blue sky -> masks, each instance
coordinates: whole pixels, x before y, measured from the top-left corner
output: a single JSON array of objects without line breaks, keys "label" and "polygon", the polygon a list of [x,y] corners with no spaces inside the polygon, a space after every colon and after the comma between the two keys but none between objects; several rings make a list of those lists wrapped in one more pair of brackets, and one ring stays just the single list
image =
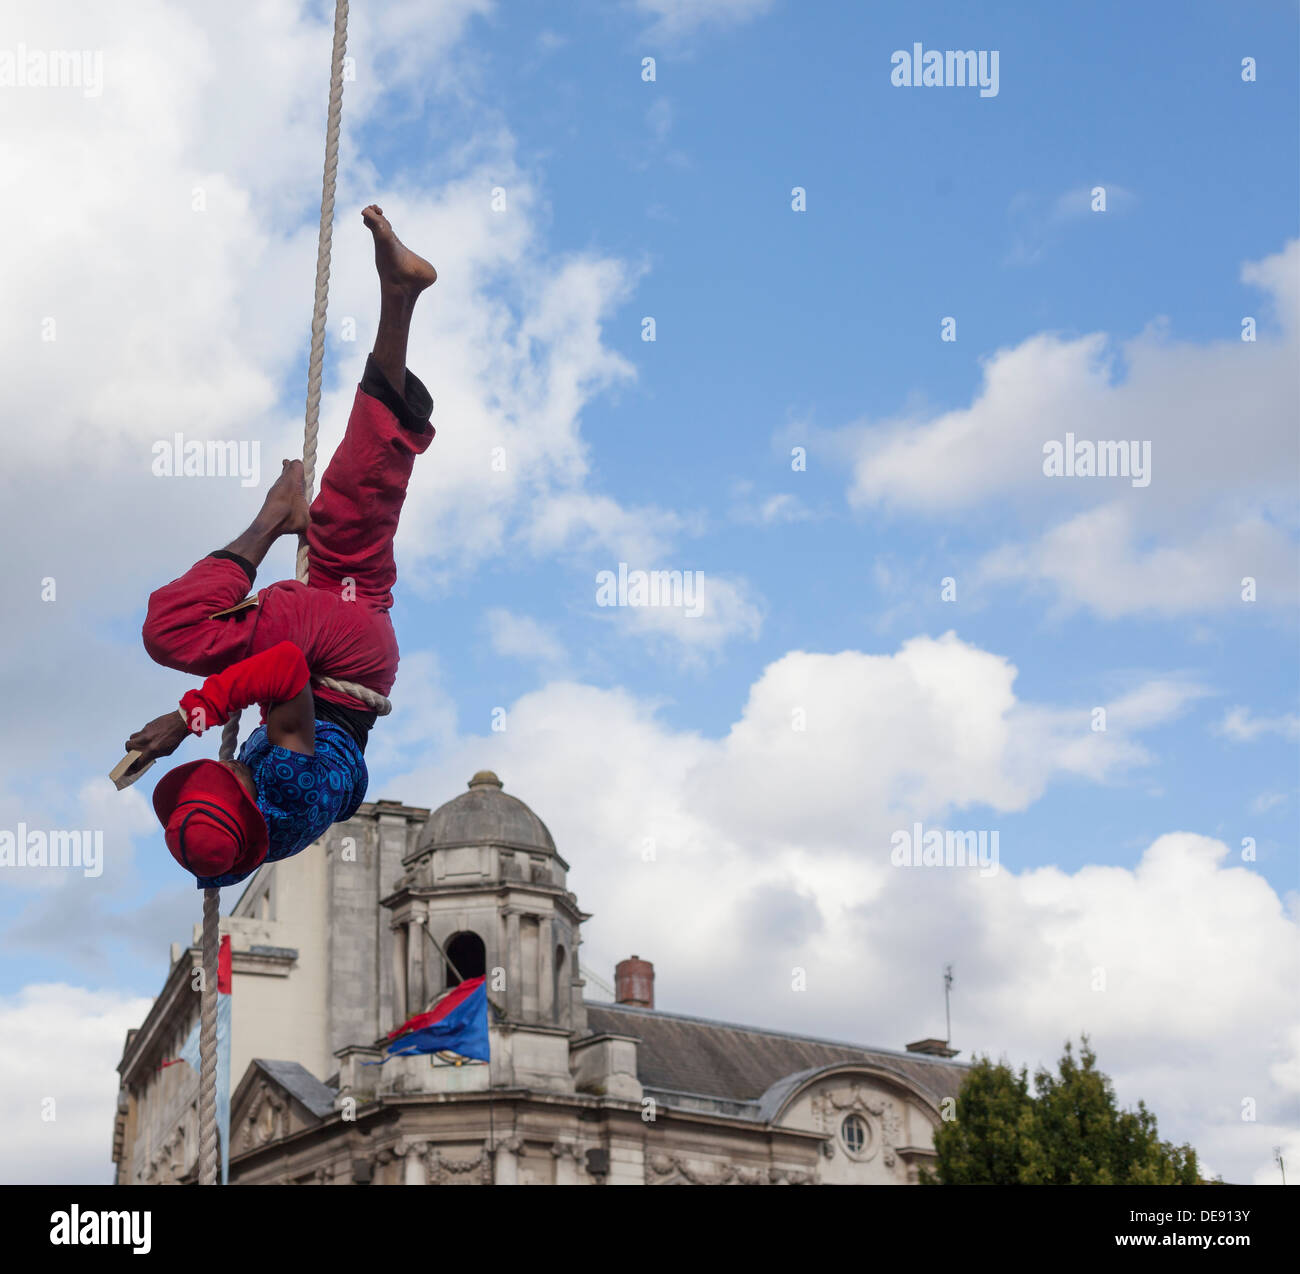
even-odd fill
[{"label": "blue sky", "polygon": [[[596,679],[665,697],[664,715],[679,727],[720,734],[757,671],[784,650],[872,646],[903,634],[873,627],[890,603],[872,579],[877,554],[894,563],[925,633],[951,628],[1017,664],[1019,693],[1089,705],[1142,676],[1180,674],[1211,690],[1154,741],[1156,763],[1104,792],[1062,786],[1003,833],[1028,863],[1097,861],[1132,862],[1154,828],[1173,821],[1226,836],[1259,835],[1263,870],[1280,889],[1294,884],[1294,799],[1260,816],[1248,811],[1264,787],[1294,793],[1294,741],[1276,737],[1235,749],[1210,734],[1230,703],[1270,715],[1295,710],[1294,614],[1241,622],[1218,615],[1209,634],[1187,616],[1099,621],[1085,613],[1057,618],[1043,600],[1017,589],[990,590],[956,610],[937,601],[939,577],[963,568],[1005,526],[994,506],[936,528],[845,509],[842,470],[814,447],[807,474],[794,474],[777,439],[892,415],[919,399],[929,414],[970,402],[987,355],[1040,329],[1130,337],[1161,317],[1176,338],[1197,343],[1231,336],[1258,296],[1238,280],[1240,262],[1271,252],[1296,231],[1295,118],[1294,11],[1283,5],[1240,10],[1192,6],[1180,24],[1118,4],[1054,13],[1048,27],[1007,4],[979,13],[940,3],[922,23],[855,5],[820,5],[799,18],[787,8],[656,67],[657,81],[627,92],[628,68],[649,46],[603,9],[578,5],[537,25],[484,27],[485,79],[500,88],[500,109],[549,192],[550,239],[557,251],[606,251],[647,263],[649,274],[609,324],[607,342],[637,366],[637,384],[593,404],[584,421],[604,488],[634,500],[646,489],[705,520],[708,530],[684,552],[686,568],[743,572],[759,584],[770,609],[761,636],[686,674],[651,660],[589,665]],[[587,575],[561,567],[538,575],[531,565],[465,583],[462,621],[489,605],[521,607],[553,621],[575,649],[594,641]],[[945,32],[943,47],[997,47],[1009,69],[998,95],[892,88],[878,54]],[[491,658],[457,662],[458,701],[470,716],[526,689],[528,673]],[[817,514],[816,520],[757,533],[733,517],[731,491],[742,482],[762,496],[790,492]],[[1087,215],[1086,189],[1098,182],[1128,191],[1109,216]],[[1236,50],[1260,49],[1260,82],[1241,84]],[[1030,236],[1041,258],[1010,264],[1021,236]],[[956,345],[938,342],[938,320],[959,317]],[[807,187],[809,213],[790,212],[789,189]],[[567,41],[543,57],[535,52],[543,29]],[[642,314],[657,318],[655,345],[639,340]],[[1079,215],[1051,217],[1054,204],[1073,193]]]},{"label": "blue sky", "polygon": [[[1017,1021],[1017,982],[1045,957],[998,930],[1007,914],[944,889],[897,900],[916,907],[914,948],[881,904],[889,829],[905,824],[997,829],[1027,934],[1048,894],[1131,974],[1152,954],[1113,935],[1150,915],[1152,947],[1244,951],[1248,933],[1294,944],[1297,835],[1296,410],[1297,11],[1294,4],[1131,6],[792,3],[428,3],[357,13],[352,38],[323,419],[339,429],[375,318],[367,247],[354,211],[374,198],[442,276],[418,316],[409,361],[435,394],[438,437],[411,488],[394,618],[406,662],[371,751],[372,795],[437,806],[488,764],[553,827],[591,922],[583,955],[604,978],[631,944],[655,959],[677,1009],[895,1046],[931,1029],[941,964],[968,959],[954,1005],[964,1044],[1038,1062],[1091,1020],[1091,1001],[1029,1027]],[[190,684],[148,664],[137,638],[147,592],[238,532],[261,497],[222,478],[160,484],[140,458],[172,430],[261,441],[265,467],[298,448],[327,46],[320,5],[271,4],[242,45],[193,5],[159,5],[117,34],[88,6],[20,6],[11,43],[106,49],[103,99],[0,96],[30,141],[2,236],[15,292],[6,360],[17,418],[51,422],[26,433],[4,491],[25,570],[5,651],[11,704],[39,690],[54,715],[10,745],[0,825],[105,826],[112,865],[101,881],[23,882],[0,899],[0,998],[53,982],[105,996],[112,1025],[160,985],[166,948],[199,914],[140,799],[102,792],[121,739]],[[697,625],[596,607],[595,573],[619,564],[703,572],[717,607]],[[1124,1096],[1165,1079],[1149,1062],[1200,1030],[1167,987],[1168,1013],[1141,1035],[1144,998],[1095,1024]],[[1040,447],[1065,433],[1154,441],[1150,489],[1043,478]],[[1000,91],[892,86],[889,56],[918,40],[928,49],[998,50]],[[683,936],[647,902],[619,849],[649,829],[697,852],[657,878],[714,946]],[[1190,1083],[1169,1119],[1244,1181],[1268,1158],[1193,1113],[1209,1099]],[[1254,998],[1239,1028],[1262,1033],[1251,1076],[1285,1062],[1277,984]],[[810,1005],[791,1004],[756,972],[770,956],[776,983],[789,963],[824,961],[829,989]],[[1187,859],[1187,918],[1153,864],[1160,837]],[[805,746],[772,725],[806,703],[823,705]],[[858,988],[855,970],[917,968],[889,991]],[[22,344],[48,312],[70,333],[49,351]],[[500,442],[512,456],[510,480],[494,485],[481,458]],[[1294,1092],[1277,1082],[1272,1137],[1295,1121]],[[1230,983],[1211,993],[1189,970],[1180,994],[1236,1004]],[[30,599],[42,576],[62,581],[55,607]],[[287,546],[267,560],[261,583],[293,570]],[[1259,601],[1238,600],[1244,575],[1260,579]],[[510,710],[508,738],[489,729],[498,706]],[[1100,741],[1088,723],[1103,704],[1111,723]],[[760,918],[792,937],[774,951]]]}]

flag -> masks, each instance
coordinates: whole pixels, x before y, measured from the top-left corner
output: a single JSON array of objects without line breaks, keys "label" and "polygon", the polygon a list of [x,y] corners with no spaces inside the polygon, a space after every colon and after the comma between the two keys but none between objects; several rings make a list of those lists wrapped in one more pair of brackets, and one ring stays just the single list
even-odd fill
[{"label": "flag", "polygon": [[387,1048],[388,1057],[449,1051],[464,1057],[485,1061],[490,1060],[488,1029],[488,1003],[484,976],[464,981],[441,997],[430,1011],[414,1016],[390,1033],[391,1042]]},{"label": "flag", "polygon": [[[221,937],[219,952],[217,987],[217,1036],[216,1109],[221,1155],[222,1184],[228,1184],[230,1105],[231,1037],[231,1004],[232,972],[230,935]],[[201,1017],[195,1023],[180,1052],[180,1057],[162,1062],[163,1068],[182,1060],[189,1064],[196,1074],[201,1075],[200,1041]]]}]

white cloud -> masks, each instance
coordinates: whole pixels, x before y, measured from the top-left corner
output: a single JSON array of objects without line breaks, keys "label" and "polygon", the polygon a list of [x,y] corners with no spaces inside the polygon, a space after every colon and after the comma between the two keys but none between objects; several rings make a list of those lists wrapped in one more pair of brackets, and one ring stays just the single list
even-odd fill
[{"label": "white cloud", "polygon": [[1107,724],[1120,724],[1129,729],[1139,729],[1175,719],[1190,704],[1210,693],[1207,688],[1190,682],[1170,679],[1158,679],[1143,683],[1140,687],[1111,702],[1107,708]]},{"label": "white cloud", "polygon": [[595,614],[611,620],[625,631],[641,634],[654,649],[686,666],[698,666],[719,653],[725,644],[737,638],[755,640],[760,632],[763,616],[763,604],[746,580],[740,577],[729,577],[694,568],[678,572],[682,576],[681,604],[651,605],[623,605],[595,610]]},{"label": "white cloud", "polygon": [[1237,706],[1229,710],[1215,731],[1235,742],[1252,742],[1265,735],[1274,734],[1287,739],[1300,739],[1300,714],[1285,714],[1272,717],[1254,716],[1247,707]]},{"label": "white cloud", "polygon": [[[0,96],[7,145],[0,208],[1,331],[9,415],[41,425],[12,431],[0,486],[24,567],[10,592],[11,616],[0,632],[0,691],[11,701],[46,705],[6,747],[22,756],[23,788],[0,798],[19,817],[41,805],[46,770],[66,760],[106,774],[124,737],[175,699],[177,680],[123,641],[149,592],[248,525],[262,493],[219,478],[161,479],[151,475],[152,445],[180,429],[187,438],[243,440],[259,444],[264,475],[302,448],[300,362],[311,302],[329,43],[323,13],[280,0],[254,7],[234,26],[209,7],[146,0],[119,14],[91,2],[24,6],[22,36],[30,48],[97,48],[105,54],[103,95],[12,89]],[[595,252],[555,255],[544,238],[545,194],[515,160],[512,138],[490,108],[473,112],[480,126],[439,162],[437,185],[401,167],[381,181],[359,139],[435,91],[485,105],[478,61],[462,35],[490,6],[479,0],[418,0],[382,16],[354,7],[349,42],[358,77],[346,84],[320,445],[323,460],[339,440],[378,313],[371,249],[358,209],[377,197],[407,240],[436,259],[442,278],[417,313],[410,360],[435,393],[438,439],[417,468],[398,543],[404,590],[443,586],[489,557],[599,553],[656,557],[666,553],[691,520],[655,507],[628,508],[592,486],[581,415],[594,396],[630,381],[635,369],[604,342],[605,329],[639,277],[637,269]],[[288,545],[265,562],[261,582],[292,572]],[[67,678],[72,666],[94,670],[95,695]],[[507,211],[493,213],[488,198],[496,185],[506,189]],[[38,601],[43,578],[57,584],[57,601]]]},{"label": "white cloud", "polygon": [[564,648],[551,629],[529,616],[516,614],[505,608],[491,608],[485,616],[492,650],[499,655],[549,664],[560,663],[566,658]]},{"label": "white cloud", "polygon": [[[457,791],[471,772],[488,765],[547,821],[573,871],[569,881],[594,917],[584,928],[589,963],[600,974],[633,949],[656,962],[661,1007],[892,1047],[942,1030],[941,964],[955,960],[954,1035],[956,1045],[1034,1065],[1054,1063],[1064,1039],[1088,1030],[1125,1103],[1145,1098],[1160,1118],[1162,1136],[1191,1140],[1211,1167],[1233,1181],[1269,1173],[1270,1146],[1297,1135],[1296,1038],[1286,1035],[1297,969],[1296,923],[1266,881],[1216,840],[1184,831],[1158,837],[1130,866],[1022,867],[1051,847],[1021,844],[1004,815],[1028,808],[1060,780],[1123,781],[1149,758],[1139,739],[1118,724],[1094,736],[1086,709],[1018,700],[1010,663],[949,637],[908,641],[893,655],[790,653],[766,668],[726,737],[715,740],[667,727],[655,705],[628,694],[558,681],[518,700],[505,734],[463,735],[394,786],[406,799],[433,803]],[[953,870],[893,868],[889,861],[890,835],[918,819],[928,827],[1001,829],[1001,872],[989,878]],[[1197,690],[1155,682],[1115,701],[1112,720],[1139,731],[1176,718]],[[1239,1103],[1248,1096],[1258,1102],[1258,1122],[1242,1124]],[[808,991],[791,993],[791,968],[807,969]],[[1126,861],[1130,851],[1098,843],[1096,855]]]},{"label": "white cloud", "polygon": [[[883,857],[891,829],[913,820],[981,819],[1026,808],[1060,778],[1116,782],[1149,759],[1137,732],[1175,716],[1193,689],[1151,685],[1120,699],[1106,735],[1089,732],[1087,709],[1017,700],[1011,664],[952,637],[911,641],[893,655],[791,653],[767,667],[725,739],[669,729],[653,706],[624,693],[559,682],[516,702],[506,734],[472,737],[459,728],[434,655],[405,655],[396,710],[371,745],[376,766],[433,747],[443,758],[387,793],[417,802],[456,792],[471,771],[492,763],[553,827],[593,921],[590,948],[609,966],[634,942],[656,956],[665,1005],[886,1044],[934,1031],[936,953],[959,951],[958,1031],[963,1044],[1050,1062],[1064,1035],[1089,1025],[1126,1098],[1144,1097],[1236,1180],[1257,1172],[1271,1140],[1291,1143],[1300,1038],[1284,1035],[1295,927],[1261,879],[1227,861],[1222,845],[1184,832],[1157,840],[1137,867],[1004,872],[991,880],[894,872]],[[0,102],[8,142],[0,216],[1,325],[10,415],[40,426],[12,431],[0,491],[18,531],[14,559],[59,581],[59,601],[41,606],[26,575],[15,584],[0,641],[0,691],[9,703],[41,703],[6,746],[24,786],[0,794],[8,823],[62,808],[57,761],[106,772],[125,733],[174,700],[175,678],[106,636],[146,593],[249,520],[258,497],[216,480],[163,482],[148,475],[149,444],[181,425],[190,436],[258,438],[266,465],[300,447],[297,389],[288,408],[279,394],[300,358],[314,257],[327,28],[286,0],[252,7],[233,25],[212,9],[148,1],[124,8],[85,3],[24,9],[27,44],[105,49],[104,96],[6,92]],[[580,419],[589,402],[635,375],[603,337],[639,277],[626,263],[591,252],[557,260],[543,237],[544,198],[491,114],[453,157],[439,187],[380,181],[356,142],[378,111],[448,85],[474,100],[474,58],[444,56],[484,4],[421,1],[383,15],[355,6],[351,44],[360,72],[347,89],[321,454],[338,439],[377,310],[368,244],[354,210],[378,196],[409,243],[432,254],[443,276],[417,317],[411,361],[436,394],[438,442],[417,468],[399,547],[404,586],[432,586],[494,555],[596,553],[647,566],[668,560],[691,519],[652,505],[632,509],[593,488]],[[989,360],[983,392],[969,409],[899,426],[860,453],[855,499],[931,516],[999,500],[1029,512],[1062,504],[1064,524],[987,566],[1109,612],[1215,606],[1221,583],[1250,573],[1285,598],[1293,558],[1273,483],[1289,482],[1297,248],[1242,270],[1278,302],[1284,337],[1200,347],[1147,334],[1123,347],[1127,376],[1117,383],[1106,338],[1038,336]],[[23,1179],[103,1179],[121,1042],[149,1001],[80,988],[33,986],[0,1001],[0,1073],[6,1081],[4,1172]],[[1154,439],[1156,481],[1114,506],[1097,486],[1044,483],[1038,466],[1045,437],[1095,436],[1098,419],[1119,435]],[[763,608],[744,581],[709,571],[702,617],[626,608],[610,618],[698,658],[758,629]],[[641,0],[663,35],[749,19],[770,7],[761,0]],[[150,817],[139,794],[103,798],[102,781],[70,805],[121,839],[113,870],[129,870],[131,838]],[[102,904],[70,891],[53,909],[35,894],[27,928],[98,938]],[[1259,1124],[1238,1121],[1239,1094],[1261,1097]],[[813,972],[807,996],[788,992],[794,960]],[[1086,984],[1099,961],[1113,990],[1100,998]],[[59,1100],[55,1124],[38,1120],[44,1095]],[[487,206],[494,185],[507,190],[506,214]]]},{"label": "white cloud", "polygon": [[150,1007],[151,999],[60,984],[31,984],[14,995],[0,997],[0,1116],[7,1133],[0,1143],[0,1181],[7,1183],[72,1183],[105,1184],[112,1180],[111,1143],[118,1084],[117,1067],[129,1028],[138,1026]]},{"label": "white cloud", "polygon": [[735,520],[744,524],[768,526],[795,523],[810,520],[814,515],[798,497],[788,492],[779,492],[760,498],[753,496],[750,483],[738,483],[736,493],[737,498],[732,510],[732,515]]},{"label": "white cloud", "polygon": [[535,554],[554,553],[567,544],[588,557],[597,552],[612,554],[617,561],[656,564],[665,557],[678,533],[689,524],[677,514],[653,508],[628,508],[609,498],[578,493],[557,493],[538,510],[527,530],[527,548]]},{"label": "white cloud", "polygon": [[734,27],[767,13],[772,8],[773,0],[635,0],[637,9],[655,19],[648,35],[669,40],[690,35],[705,27]]},{"label": "white cloud", "polygon": [[674,114],[671,98],[659,97],[646,111],[646,122],[654,142],[661,146],[666,143],[673,124]]},{"label": "white cloud", "polygon": [[780,493],[770,497],[763,502],[759,511],[760,519],[765,523],[802,521],[807,519],[810,515],[797,498],[787,493]]},{"label": "white cloud", "polygon": [[[1066,227],[1091,220],[1098,229],[1109,219],[1128,210],[1136,201],[1134,192],[1109,181],[1070,188],[1054,198],[1028,191],[1019,192],[1010,200],[1008,218],[1012,228],[1012,245],[1004,261],[1006,265],[1029,266],[1039,263],[1055,245]],[[1105,209],[1096,209],[1094,191],[1099,185],[1105,192]]]},{"label": "white cloud", "polygon": [[[279,390],[300,356],[313,267],[321,142],[322,28],[285,4],[260,6],[236,32],[203,10],[143,4],[120,22],[93,5],[34,11],[28,43],[103,47],[107,84],[100,100],[36,92],[5,94],[6,119],[16,140],[7,170],[15,196],[0,211],[0,261],[7,297],[0,333],[13,357],[6,383],[13,414],[45,423],[14,436],[7,485],[12,507],[62,508],[60,519],[27,523],[31,560],[80,596],[134,606],[165,572],[177,573],[215,537],[228,539],[256,510],[256,493],[217,479],[159,481],[149,473],[152,444],[182,428],[188,438],[247,438],[261,443],[264,473],[300,449],[299,388],[283,409]],[[414,477],[399,543],[406,582],[415,588],[443,582],[488,557],[516,551],[562,553],[595,541],[618,553],[634,539],[658,553],[681,519],[653,507],[628,511],[590,486],[580,415],[594,396],[634,378],[633,366],[603,343],[603,330],[639,276],[621,261],[591,253],[554,257],[542,236],[543,195],[515,162],[512,139],[490,113],[444,164],[441,185],[381,183],[353,139],[378,111],[429,92],[428,62],[456,68],[455,90],[471,95],[477,87],[472,53],[440,57],[487,4],[465,0],[449,5],[415,3],[380,22],[356,12],[350,43],[359,74],[346,88],[321,439],[324,458],[340,437],[378,309],[370,245],[356,212],[377,197],[405,239],[434,258],[442,277],[416,317],[410,360],[435,393],[438,440]],[[180,534],[137,536],[132,552],[105,564],[77,555],[127,508],[142,509]],[[506,211],[495,212],[488,201],[495,186],[505,190]],[[92,437],[94,466],[81,470],[80,453]],[[46,316],[57,321],[55,342],[40,339]],[[70,477],[80,489],[72,505],[62,496]],[[355,342],[339,339],[348,319],[356,325]],[[265,119],[287,121],[268,134]]]},{"label": "white cloud", "polygon": [[[492,768],[547,821],[573,871],[569,882],[594,918],[583,928],[587,962],[602,975],[632,949],[656,961],[661,1007],[890,1047],[942,1030],[941,964],[955,961],[954,1041],[968,1055],[978,1049],[1032,1065],[1053,1063],[1065,1038],[1088,1030],[1125,1103],[1148,1100],[1166,1137],[1191,1140],[1213,1169],[1236,1181],[1268,1173],[1271,1145],[1294,1138],[1298,1039],[1285,1034],[1296,976],[1296,922],[1263,878],[1235,860],[1224,843],[1186,831],[1159,837],[1130,866],[1023,867],[1045,849],[1024,844],[1005,816],[1036,803],[1059,781],[1121,782],[1149,759],[1139,732],[1176,718],[1199,691],[1183,683],[1152,682],[1112,701],[1110,729],[1093,735],[1087,708],[1018,699],[1012,664],[950,635],[910,640],[892,654],[790,652],[764,669],[726,736],[713,739],[666,725],[660,705],[626,693],[559,680],[514,702],[505,733],[460,731],[445,717],[430,740],[413,727],[398,751],[414,768],[388,785],[384,795],[430,805],[451,797],[478,768]],[[1001,869],[995,876],[890,865],[890,836],[918,820],[930,828],[1001,830]],[[82,1128],[83,1146],[66,1157],[103,1155],[113,1087],[106,1082]],[[2,1036],[20,1053],[44,1026],[20,1015]],[[438,704],[436,667],[415,651],[412,679]],[[20,1105],[43,1091],[37,1076],[20,1070],[10,1098]],[[1258,1122],[1242,1124],[1239,1103],[1250,1096],[1258,1105]],[[807,970],[808,991],[791,992],[791,969]],[[1098,856],[1128,861],[1128,851],[1098,843]],[[120,1021],[104,1034],[117,1050]]]},{"label": "white cloud", "polygon": [[[1117,346],[1101,333],[1074,338],[1041,333],[986,360],[982,387],[972,403],[928,419],[914,415],[849,432],[856,444],[851,503],[940,521],[1020,518],[1026,528],[1049,527],[1027,543],[1010,542],[986,555],[978,568],[982,578],[1049,586],[1067,606],[1086,606],[1108,617],[1145,612],[1180,614],[1253,604],[1274,609],[1296,600],[1296,519],[1289,485],[1300,456],[1296,432],[1294,370],[1300,349],[1295,309],[1300,240],[1292,240],[1280,253],[1242,269],[1243,281],[1265,292],[1265,311],[1276,311],[1279,331],[1265,323],[1253,344],[1230,338],[1203,344],[1170,339],[1159,325]],[[1065,444],[1067,432],[1080,441],[1126,440],[1150,446],[1150,485],[1134,486],[1129,478],[1047,477],[1043,471],[1045,444]],[[1243,580],[1255,580],[1258,602],[1243,602]]]},{"label": "white cloud", "polygon": [[[1295,545],[1289,536],[1263,519],[1246,517],[1236,522],[1195,530],[1189,525],[1174,532],[1181,542],[1143,548],[1143,521],[1136,507],[1111,504],[1082,513],[1046,531],[1039,541],[1023,546],[1006,545],[984,556],[978,574],[991,581],[1024,581],[1050,584],[1068,603],[1086,606],[1108,619],[1141,612],[1172,615],[1256,605],[1276,609],[1296,595],[1292,578],[1297,564]],[[1263,583],[1254,601],[1243,598],[1243,581],[1248,578]]]},{"label": "white cloud", "polygon": [[1270,810],[1285,805],[1289,799],[1286,794],[1277,792],[1265,792],[1252,800],[1249,807],[1252,813],[1260,814],[1266,813]]},{"label": "white cloud", "polygon": [[[454,696],[443,687],[444,676],[440,659],[434,651],[408,648],[401,654],[398,687],[393,696],[393,711],[371,733],[366,752],[368,767],[374,772],[391,771],[418,749],[442,746],[456,736],[458,720]],[[377,799],[382,793],[371,791],[368,799]]]}]

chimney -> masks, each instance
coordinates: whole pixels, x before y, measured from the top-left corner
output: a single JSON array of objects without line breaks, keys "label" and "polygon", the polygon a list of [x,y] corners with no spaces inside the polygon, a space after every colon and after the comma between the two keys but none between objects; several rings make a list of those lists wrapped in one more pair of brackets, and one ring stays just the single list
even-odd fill
[{"label": "chimney", "polygon": [[956,1056],[960,1051],[950,1047],[948,1041],[934,1038],[929,1038],[906,1044],[906,1049],[909,1053],[913,1053],[950,1058]]},{"label": "chimney", "polygon": [[635,953],[629,958],[619,962],[615,969],[615,998],[617,1003],[650,1009],[654,1008],[654,968],[652,963],[641,959]]}]

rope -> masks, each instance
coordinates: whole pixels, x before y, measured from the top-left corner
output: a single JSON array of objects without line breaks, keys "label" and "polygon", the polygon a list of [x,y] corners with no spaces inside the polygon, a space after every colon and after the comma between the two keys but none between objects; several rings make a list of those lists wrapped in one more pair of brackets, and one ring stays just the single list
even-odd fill
[{"label": "rope", "polygon": [[[347,38],[348,0],[336,0],[317,262],[312,322],[303,451],[304,491],[308,505],[313,500],[322,377],[342,103],[343,69]],[[199,1184],[217,1183],[216,1068],[217,975],[219,948],[219,888],[204,890],[202,945],[203,979],[200,1010]],[[320,676],[314,679],[319,685],[356,697],[379,715],[391,713],[390,700],[372,689],[353,683]],[[222,760],[234,759],[238,743],[239,713],[233,714],[224,726],[219,754]],[[296,578],[305,585],[309,579],[308,548],[305,535],[299,541],[296,564]]]},{"label": "rope", "polygon": [[[336,0],[335,21],[318,246],[303,450],[304,488],[308,504],[313,498],[323,363],[325,327],[331,259],[332,232],[342,105],[343,68],[347,34],[348,0]],[[297,562],[297,579],[305,584],[308,580],[307,542],[303,536],[299,544]]]},{"label": "rope", "polygon": [[199,1119],[199,1184],[216,1185],[218,1154],[216,1103],[217,1012],[219,937],[219,888],[208,888],[204,890],[202,936],[202,975],[200,1013],[200,1050],[201,1066],[198,1109]]}]

